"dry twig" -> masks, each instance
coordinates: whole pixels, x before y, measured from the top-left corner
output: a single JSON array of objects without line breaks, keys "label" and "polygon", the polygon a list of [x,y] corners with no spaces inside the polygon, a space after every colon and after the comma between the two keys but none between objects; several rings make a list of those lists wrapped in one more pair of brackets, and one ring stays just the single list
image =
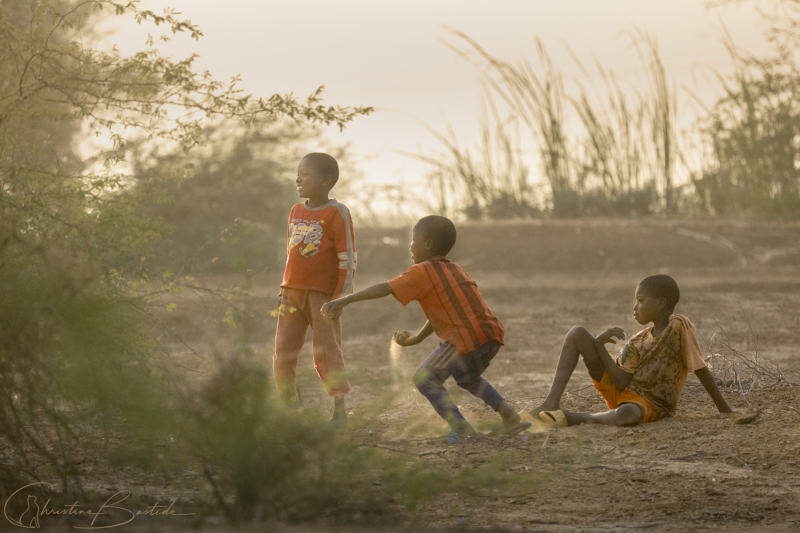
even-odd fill
[{"label": "dry twig", "polygon": [[[722,339],[715,333],[706,344],[709,355],[706,360],[721,390],[731,392],[737,392],[744,397],[757,387],[761,389],[768,389],[780,387],[792,387],[800,385],[800,373],[793,371],[784,371],[778,365],[759,353],[754,332],[751,323],[745,314],[750,342],[753,347],[753,354],[742,352],[734,348],[728,335],[719,323],[715,321]],[[739,303],[743,314],[744,310]]]}]

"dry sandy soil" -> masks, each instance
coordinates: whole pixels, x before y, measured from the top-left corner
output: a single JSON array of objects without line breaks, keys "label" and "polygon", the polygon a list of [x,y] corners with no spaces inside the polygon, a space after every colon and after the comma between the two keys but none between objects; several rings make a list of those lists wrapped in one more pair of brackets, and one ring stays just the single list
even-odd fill
[{"label": "dry sandy soil", "polygon": [[[800,527],[800,387],[790,385],[800,367],[800,224],[705,220],[683,221],[620,221],[616,220],[502,224],[461,227],[452,259],[466,268],[477,281],[487,302],[506,327],[507,344],[484,375],[519,409],[529,409],[545,396],[563,337],[572,325],[583,325],[595,332],[617,325],[632,333],[640,328],[631,315],[634,288],[641,277],[658,271],[674,275],[683,291],[677,311],[693,319],[708,355],[718,352],[716,373],[728,381],[734,349],[752,363],[758,355],[758,381],[750,391],[752,373],[745,368],[740,376],[744,394],[732,383],[725,395],[739,415],[722,419],[694,376],[690,377],[674,418],[633,428],[583,426],[507,437],[492,436],[453,447],[436,438],[448,429],[411,385],[409,375],[437,343],[431,338],[392,357],[389,338],[396,329],[418,329],[425,321],[416,303],[403,308],[392,298],[350,306],[344,315],[344,344],[353,387],[349,400],[353,437],[365,443],[419,453],[419,458],[461,469],[484,463],[500,450],[514,457],[512,471],[529,473],[536,484],[516,494],[444,495],[418,509],[411,527],[464,528],[474,527],[552,532],[579,531],[791,530]],[[357,234],[359,256],[358,289],[400,273],[408,264],[408,229],[361,229]],[[254,292],[262,297],[265,319],[252,336],[255,352],[271,357],[274,322],[265,312],[274,306],[281,266],[257,276]],[[178,311],[170,315],[173,327],[203,349],[224,331],[199,322],[189,302],[179,302]],[[580,365],[562,405],[568,409],[601,410],[604,406]],[[309,346],[303,352],[299,385],[306,405],[330,408],[312,368]],[[488,433],[498,421],[497,415],[450,383],[450,388],[468,419]],[[380,388],[375,384],[395,372],[405,377],[395,387],[393,404],[378,416],[369,406]],[[176,343],[175,358],[190,356]],[[298,532],[324,529],[288,528]]]}]

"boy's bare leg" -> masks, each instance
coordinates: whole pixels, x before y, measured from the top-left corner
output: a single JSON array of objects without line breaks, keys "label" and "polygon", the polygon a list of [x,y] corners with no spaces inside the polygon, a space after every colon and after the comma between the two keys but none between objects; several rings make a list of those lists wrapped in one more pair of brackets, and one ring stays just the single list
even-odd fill
[{"label": "boy's bare leg", "polygon": [[338,396],[334,396],[334,408],[333,415],[331,419],[331,423],[339,425],[343,425],[346,423],[347,415],[345,407],[345,402],[344,395]]},{"label": "boy's bare leg", "polygon": [[603,356],[613,362],[610,355],[588,330],[582,327],[574,327],[566,335],[559,358],[556,372],[547,397],[539,406],[531,410],[530,414],[536,418],[541,411],[559,410],[561,398],[581,356],[582,356],[591,377],[597,381],[601,381],[605,368],[603,361]]},{"label": "boy's bare leg", "polygon": [[617,426],[631,426],[640,424],[643,416],[643,412],[640,406],[633,403],[623,403],[618,408],[601,413],[573,412],[564,411],[568,425],[587,424],[599,424]]}]

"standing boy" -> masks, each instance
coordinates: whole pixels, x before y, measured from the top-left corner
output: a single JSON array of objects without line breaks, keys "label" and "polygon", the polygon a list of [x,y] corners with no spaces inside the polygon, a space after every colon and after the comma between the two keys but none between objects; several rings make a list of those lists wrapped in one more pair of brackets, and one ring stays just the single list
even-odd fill
[{"label": "standing boy", "polygon": [[346,206],[329,197],[329,193],[338,180],[339,174],[338,164],[334,158],[325,153],[309,153],[298,163],[296,183],[299,196],[307,201],[295,205],[290,212],[288,223],[287,262],[281,287],[281,303],[277,326],[273,364],[275,381],[280,395],[289,401],[297,399],[296,370],[299,352],[303,345],[309,325],[313,331],[313,355],[315,368],[329,395],[334,398],[334,410],[332,422],[344,423],[346,416],[344,397],[350,388],[346,377],[341,345],[341,323],[339,319],[329,320],[321,316],[320,309],[324,303],[352,292],[356,261],[355,240],[351,216]]},{"label": "standing boy", "polygon": [[[551,388],[544,402],[529,413],[556,427],[586,423],[593,423],[622,426],[653,422],[665,417],[673,416],[688,373],[693,371],[721,413],[731,413],[731,409],[721,394],[711,373],[704,363],[693,325],[686,317],[672,314],[680,296],[678,285],[670,276],[661,274],[647,277],[640,282],[635,292],[634,318],[640,325],[653,324],[631,337],[617,360],[612,359],[604,345],[626,337],[622,328],[612,328],[595,337],[583,327],[573,327],[565,339]],[[561,397],[580,357],[582,357],[595,387],[603,397],[610,410],[602,413],[578,413],[558,410]]]},{"label": "standing boy", "polygon": [[412,237],[409,247],[414,265],[396,278],[329,302],[322,307],[322,314],[334,319],[338,318],[343,308],[350,303],[392,295],[404,306],[414,300],[418,301],[428,320],[417,334],[407,331],[396,331],[392,339],[402,346],[411,346],[419,343],[434,332],[444,340],[425,360],[414,375],[414,381],[418,389],[430,402],[436,411],[453,429],[447,441],[456,443],[461,437],[475,435],[476,431],[464,418],[442,384],[452,375],[457,384],[482,400],[501,415],[506,432],[517,432],[530,426],[530,422],[521,422],[519,415],[481,375],[504,343],[504,328],[496,317],[490,312],[475,283],[461,267],[445,258],[456,242],[456,228],[449,219],[439,216],[427,216],[418,221],[412,231]]}]

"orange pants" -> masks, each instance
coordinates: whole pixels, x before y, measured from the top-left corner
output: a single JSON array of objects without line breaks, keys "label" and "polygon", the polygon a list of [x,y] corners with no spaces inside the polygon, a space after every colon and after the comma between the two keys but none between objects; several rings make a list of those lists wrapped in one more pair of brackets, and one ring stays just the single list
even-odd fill
[{"label": "orange pants", "polygon": [[315,368],[330,396],[342,396],[351,390],[346,376],[341,344],[341,318],[333,320],[323,317],[320,312],[321,306],[331,300],[331,295],[316,291],[290,288],[281,288],[281,312],[278,317],[273,364],[273,370],[276,386],[283,397],[292,397],[295,393],[296,370],[299,353],[304,344],[308,328],[311,327],[313,332],[312,349]]},{"label": "orange pants", "polygon": [[646,398],[627,389],[620,391],[613,382],[607,372],[604,372],[601,381],[597,382],[593,377],[592,381],[595,387],[604,398],[609,409],[615,409],[623,403],[632,403],[637,405],[642,409],[643,413],[642,423],[654,422],[661,419],[663,415],[656,405]]}]

